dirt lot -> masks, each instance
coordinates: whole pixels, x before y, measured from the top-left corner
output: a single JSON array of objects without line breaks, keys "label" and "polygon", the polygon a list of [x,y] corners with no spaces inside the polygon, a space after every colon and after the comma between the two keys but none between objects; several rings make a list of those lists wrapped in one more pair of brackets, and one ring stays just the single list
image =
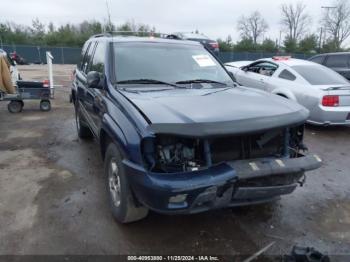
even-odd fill
[{"label": "dirt lot", "polygon": [[[321,128],[307,127],[306,134],[306,142],[312,152],[318,153],[324,160],[324,166],[317,171],[308,173],[306,184],[291,195],[283,197],[280,201],[266,205],[222,210],[188,216],[165,216],[152,213],[143,221],[125,226],[117,224],[113,219],[107,205],[104,178],[102,174],[102,163],[96,142],[83,142],[78,139],[76,134],[73,108],[69,101],[71,66],[54,65],[55,83],[62,86],[57,89],[52,111],[47,113],[39,111],[38,101],[26,102],[23,112],[15,115],[8,113],[5,101],[0,104],[0,254],[205,254],[228,255],[253,253],[270,243],[275,242],[268,254],[288,254],[294,244],[313,246],[324,252],[335,255],[350,255],[350,127]],[[45,66],[21,66],[20,70],[24,79],[43,79],[47,75]],[[350,261],[340,256],[333,261]]]}]

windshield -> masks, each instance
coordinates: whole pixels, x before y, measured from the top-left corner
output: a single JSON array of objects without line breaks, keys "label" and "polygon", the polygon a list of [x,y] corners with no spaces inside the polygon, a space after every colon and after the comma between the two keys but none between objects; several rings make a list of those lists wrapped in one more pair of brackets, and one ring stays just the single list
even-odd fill
[{"label": "windshield", "polygon": [[336,85],[349,84],[349,82],[344,78],[340,75],[334,71],[326,67],[319,65],[300,65],[291,67],[297,72],[306,80],[312,85]]},{"label": "windshield", "polygon": [[[232,85],[233,81],[223,68],[210,53],[201,46],[182,45],[176,44],[148,43],[114,43],[114,54],[117,83],[127,82],[128,81],[141,79],[154,80],[169,83],[174,83],[183,82],[184,85],[187,81],[196,80],[196,84],[202,80],[210,86],[221,87],[224,85],[218,85],[215,82],[225,83],[227,85]],[[208,84],[209,80],[213,82]]]}]

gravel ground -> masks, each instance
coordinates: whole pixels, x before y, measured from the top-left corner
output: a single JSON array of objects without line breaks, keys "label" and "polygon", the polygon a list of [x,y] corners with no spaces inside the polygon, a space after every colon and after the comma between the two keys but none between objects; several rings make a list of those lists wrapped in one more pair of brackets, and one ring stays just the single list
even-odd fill
[{"label": "gravel ground", "polygon": [[[26,102],[23,112],[19,114],[7,113],[6,102],[0,102],[0,254],[83,254],[180,254],[184,255],[197,254],[232,255],[253,253],[274,241],[275,243],[266,253],[277,255],[289,253],[293,244],[311,246],[334,256],[332,261],[350,261],[350,131],[350,127],[337,127],[325,128],[308,126],[306,130],[306,143],[311,151],[322,157],[324,164],[321,169],[307,173],[306,185],[297,189],[292,195],[284,196],[280,201],[265,205],[221,210],[188,216],[167,216],[151,213],[145,220],[129,225],[119,225],[112,218],[106,200],[105,182],[102,173],[102,161],[98,151],[97,143],[80,141],[76,134],[73,108],[69,101],[71,65],[54,65],[55,84],[60,85],[57,89],[52,111],[46,113],[40,111],[38,101]],[[44,79],[47,75],[46,66],[33,65],[18,67],[24,79]]]}]

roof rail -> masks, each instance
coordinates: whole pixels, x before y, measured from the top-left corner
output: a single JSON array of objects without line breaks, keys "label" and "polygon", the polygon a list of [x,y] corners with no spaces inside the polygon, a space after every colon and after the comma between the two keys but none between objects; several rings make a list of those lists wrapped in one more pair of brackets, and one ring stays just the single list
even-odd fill
[{"label": "roof rail", "polygon": [[102,33],[100,34],[96,34],[91,36],[90,38],[94,38],[105,37],[109,37],[113,36],[109,33]]},{"label": "roof rail", "polygon": [[91,36],[90,39],[93,38],[105,37],[122,36],[128,36],[147,37],[164,38],[171,39],[175,39],[179,40],[183,39],[175,34],[172,34],[164,33],[149,31],[108,31],[103,33],[94,35]]},{"label": "roof rail", "polygon": [[122,36],[132,36],[145,37],[149,37],[166,38],[173,38],[171,39],[177,38],[176,36],[172,34],[156,32],[152,31],[107,31],[108,34],[110,34],[110,36],[117,36],[115,35]]}]

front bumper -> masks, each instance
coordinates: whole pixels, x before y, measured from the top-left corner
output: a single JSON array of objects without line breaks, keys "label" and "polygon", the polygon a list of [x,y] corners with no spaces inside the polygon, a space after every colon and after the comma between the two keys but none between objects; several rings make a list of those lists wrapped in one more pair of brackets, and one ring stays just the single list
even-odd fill
[{"label": "front bumper", "polygon": [[282,195],[292,193],[297,185],[297,183],[306,171],[318,168],[321,164],[321,159],[315,155],[309,155],[297,158],[289,159],[267,159],[245,160],[234,161],[217,165],[204,170],[190,172],[166,174],[148,172],[141,167],[128,161],[124,161],[124,166],[128,175],[129,182],[137,199],[145,206],[157,212],[172,214],[196,213],[212,209],[233,206],[247,205],[261,203],[273,200]]}]

